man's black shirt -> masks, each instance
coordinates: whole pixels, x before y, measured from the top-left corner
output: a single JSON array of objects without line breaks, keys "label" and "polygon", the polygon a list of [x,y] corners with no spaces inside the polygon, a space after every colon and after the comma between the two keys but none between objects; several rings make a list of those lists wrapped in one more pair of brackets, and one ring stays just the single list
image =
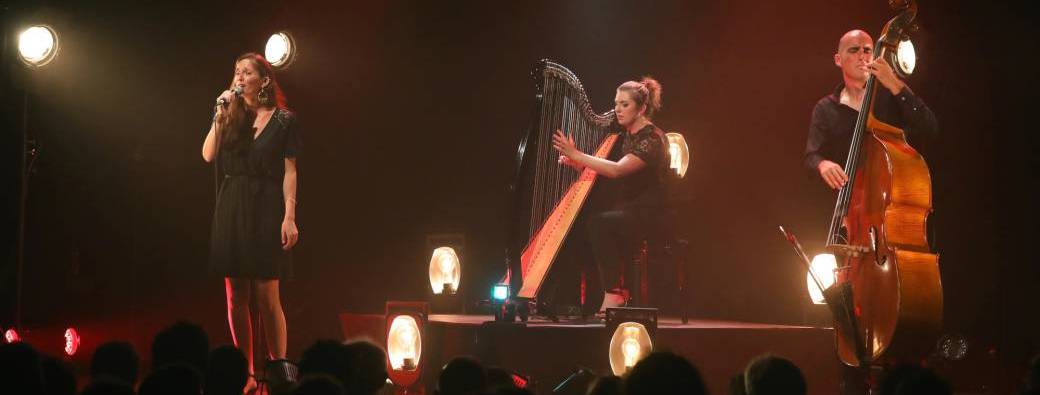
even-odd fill
[{"label": "man's black shirt", "polygon": [[[829,160],[838,164],[844,169],[851,144],[851,139],[859,113],[855,109],[840,103],[840,96],[845,84],[839,84],[834,91],[817,102],[812,115],[804,157],[804,164],[811,174],[818,174],[817,165],[823,160]],[[904,87],[898,95],[893,96],[890,90],[877,83],[877,95],[875,99],[874,116],[884,122],[902,129],[910,136],[926,135],[933,136],[937,134],[937,122],[933,113],[920,98],[915,95],[909,87]]]}]

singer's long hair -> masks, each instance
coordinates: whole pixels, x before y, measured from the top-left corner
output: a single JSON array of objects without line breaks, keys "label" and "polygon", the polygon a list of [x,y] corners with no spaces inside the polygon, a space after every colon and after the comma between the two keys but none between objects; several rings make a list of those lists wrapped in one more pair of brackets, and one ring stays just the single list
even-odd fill
[{"label": "singer's long hair", "polygon": [[[236,143],[252,137],[254,133],[251,126],[256,114],[245,106],[244,100],[240,97],[235,97],[229,104],[227,114],[219,119],[221,130],[228,131],[222,135],[221,145],[231,148]],[[261,55],[256,53],[247,53],[236,58],[235,64],[243,60],[249,60],[262,78],[269,78],[269,84],[261,89],[266,92],[266,100],[259,100],[258,105],[267,108],[273,108],[286,109],[286,98],[276,79],[274,69],[270,63]],[[234,84],[233,79],[229,86]]]}]

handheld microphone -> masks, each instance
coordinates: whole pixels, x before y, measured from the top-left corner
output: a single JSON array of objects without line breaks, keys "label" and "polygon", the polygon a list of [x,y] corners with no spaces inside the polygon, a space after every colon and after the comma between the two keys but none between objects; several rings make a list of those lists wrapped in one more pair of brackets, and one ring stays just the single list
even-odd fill
[{"label": "handheld microphone", "polygon": [[[237,86],[232,87],[231,90],[236,97],[241,96],[243,90],[241,86]],[[222,97],[217,100],[217,104],[221,106],[227,106],[228,102],[225,98]]]}]

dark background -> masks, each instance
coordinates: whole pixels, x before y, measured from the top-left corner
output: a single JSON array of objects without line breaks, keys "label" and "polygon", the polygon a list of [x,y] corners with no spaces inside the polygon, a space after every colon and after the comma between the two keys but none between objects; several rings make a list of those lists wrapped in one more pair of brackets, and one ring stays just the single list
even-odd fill
[{"label": "dark background", "polygon": [[[795,231],[812,254],[820,249],[834,198],[802,169],[801,156],[812,106],[841,80],[831,58],[841,34],[860,27],[876,36],[892,13],[881,0],[771,2],[731,1],[348,2],[296,1],[167,2],[151,1],[14,2],[3,5],[3,109],[4,257],[0,280],[0,326],[13,322],[18,195],[18,149],[24,93],[30,101],[28,128],[42,149],[30,182],[23,301],[23,327],[94,323],[108,333],[138,333],[153,329],[132,323],[185,318],[205,324],[215,342],[227,342],[222,281],[205,273],[213,194],[213,170],[199,156],[213,101],[230,79],[237,54],[260,51],[271,32],[289,28],[300,47],[295,64],[277,75],[298,117],[305,148],[300,165],[296,279],[282,283],[292,357],[314,338],[339,336],[336,312],[381,312],[386,300],[423,300],[429,291],[427,234],[465,234],[463,290],[471,301],[481,298],[503,271],[507,194],[516,146],[527,119],[534,89],[527,73],[538,58],[553,58],[577,72],[597,111],[609,110],[617,84],[650,73],[664,85],[664,108],[655,122],[665,130],[683,132],[691,147],[692,167],[684,183],[681,228],[691,239],[691,293],[685,303],[695,317],[800,324],[807,310],[804,270],[775,229],[780,223]],[[1037,14],[1020,2],[922,1],[917,35],[918,69],[908,83],[933,109],[941,125],[938,139],[910,141],[927,159],[933,177],[936,236],[945,298],[945,332],[966,334],[975,353],[1018,367],[1040,347],[1034,288],[1040,277],[1035,256],[1037,160],[1032,96],[1036,90]],[[16,59],[15,31],[32,21],[50,24],[60,33],[61,49],[56,61],[41,70],[26,70]]]}]

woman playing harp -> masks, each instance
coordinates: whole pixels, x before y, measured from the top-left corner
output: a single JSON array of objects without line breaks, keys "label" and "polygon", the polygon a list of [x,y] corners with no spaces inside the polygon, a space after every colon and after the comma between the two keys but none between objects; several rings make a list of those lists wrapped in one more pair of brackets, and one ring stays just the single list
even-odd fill
[{"label": "woman playing harp", "polygon": [[605,292],[600,311],[625,304],[628,292],[622,281],[623,263],[630,260],[637,243],[650,227],[656,226],[664,210],[664,197],[663,182],[668,170],[668,152],[664,133],[651,122],[652,117],[661,107],[661,85],[653,78],[645,77],[640,81],[628,81],[618,86],[615,98],[615,113],[622,132],[622,157],[617,162],[581,152],[575,145],[573,137],[558,129],[553,137],[553,145],[560,153],[559,162],[580,171],[587,167],[606,177],[621,179],[621,196],[611,209],[591,215],[587,223],[587,229],[598,270],[600,283]]}]

